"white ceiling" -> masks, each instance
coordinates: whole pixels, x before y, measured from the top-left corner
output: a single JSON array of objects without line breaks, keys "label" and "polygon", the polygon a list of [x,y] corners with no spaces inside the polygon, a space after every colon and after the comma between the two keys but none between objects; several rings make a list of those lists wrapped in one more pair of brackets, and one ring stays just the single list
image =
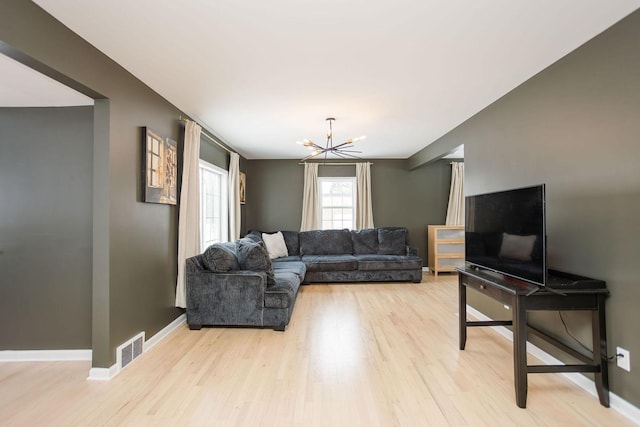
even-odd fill
[{"label": "white ceiling", "polygon": [[93,105],[93,99],[86,96],[4,55],[0,53],[0,107],[54,107],[88,105]]},{"label": "white ceiling", "polygon": [[501,0],[394,0],[220,0],[214,1],[176,0],[34,0],[39,5],[248,158],[302,158],[308,151],[294,142],[307,137],[323,145],[327,129],[325,117],[334,117],[334,143],[366,133],[367,139],[359,144],[365,158],[404,158],[409,157],[537,73],[640,7],[640,0],[547,0],[525,1]]}]

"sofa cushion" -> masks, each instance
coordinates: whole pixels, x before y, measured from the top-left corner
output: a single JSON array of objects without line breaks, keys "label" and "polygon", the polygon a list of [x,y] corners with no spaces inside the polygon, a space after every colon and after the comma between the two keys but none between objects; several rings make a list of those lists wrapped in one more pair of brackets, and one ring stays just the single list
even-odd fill
[{"label": "sofa cushion", "polygon": [[243,238],[236,241],[237,250],[236,250],[239,266],[241,270],[264,271],[267,275],[267,285],[274,285],[275,281],[274,272],[271,260],[263,242],[255,242],[250,239]]},{"label": "sofa cushion", "polygon": [[239,269],[239,264],[236,256],[234,243],[217,243],[208,247],[202,255],[201,260],[205,268],[213,272],[220,273]]},{"label": "sofa cushion", "polygon": [[378,254],[378,233],[377,229],[364,229],[362,230],[353,230],[350,232],[351,234],[353,249],[353,254]]},{"label": "sofa cushion", "polygon": [[277,280],[278,273],[285,272],[295,273],[299,278],[302,282],[306,273],[306,267],[303,261],[289,261],[273,262],[273,267],[275,275]]},{"label": "sofa cushion", "polygon": [[299,231],[291,231],[283,230],[282,232],[284,239],[289,255],[299,255]]},{"label": "sofa cushion", "polygon": [[378,254],[391,255],[406,255],[406,229],[382,229],[378,229],[378,242],[379,240]]},{"label": "sofa cushion", "polygon": [[272,234],[262,233],[262,239],[265,245],[271,259],[279,258],[288,256],[288,251],[282,232],[278,232]]},{"label": "sofa cushion", "polygon": [[346,229],[341,230],[316,230],[301,232],[299,233],[300,247],[300,255],[333,255],[352,254],[353,250],[350,231]]},{"label": "sofa cushion", "polygon": [[352,255],[304,255],[302,259],[306,266],[307,271],[343,271],[356,270],[358,267],[357,259]]},{"label": "sofa cushion", "polygon": [[417,269],[421,269],[423,265],[423,261],[420,257],[414,256],[392,255],[372,255],[363,254],[355,256],[358,262],[358,269],[364,271],[398,270]]},{"label": "sofa cushion", "polygon": [[296,261],[301,262],[302,258],[298,255],[290,255],[286,257],[283,257],[272,260],[272,263],[274,266],[282,262],[287,262]]},{"label": "sofa cushion", "polygon": [[287,308],[293,305],[297,292],[301,282],[300,278],[295,273],[287,272],[277,272],[275,276],[275,284],[265,290],[264,299],[264,306],[268,308]]}]

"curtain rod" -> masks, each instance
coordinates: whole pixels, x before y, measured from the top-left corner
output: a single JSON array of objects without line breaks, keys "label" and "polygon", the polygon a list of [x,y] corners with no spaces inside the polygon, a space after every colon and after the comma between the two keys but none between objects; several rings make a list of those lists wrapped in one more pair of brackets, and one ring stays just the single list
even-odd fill
[{"label": "curtain rod", "polygon": [[[354,166],[358,164],[359,163],[368,163],[372,165],[375,163],[371,162],[331,162],[327,163],[321,162],[308,162],[311,164],[317,164],[320,166]],[[307,162],[300,162],[297,164],[302,165],[303,165]]]},{"label": "curtain rod", "polygon": [[[229,153],[235,152],[231,150],[227,147],[216,140],[202,129],[201,134],[220,147]],[[180,116],[179,120],[186,123],[187,120],[192,120],[187,118]],[[198,123],[196,122],[194,121],[194,123]]]}]

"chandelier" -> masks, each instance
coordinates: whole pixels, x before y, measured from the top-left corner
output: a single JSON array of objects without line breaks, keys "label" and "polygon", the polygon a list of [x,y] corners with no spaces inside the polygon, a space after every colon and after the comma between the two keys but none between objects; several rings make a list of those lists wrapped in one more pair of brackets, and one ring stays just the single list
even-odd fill
[{"label": "chandelier", "polygon": [[327,139],[325,147],[323,147],[308,139],[301,140],[296,143],[302,145],[312,151],[312,153],[300,160],[303,162],[324,154],[325,160],[328,154],[332,154],[342,158],[361,158],[353,153],[361,153],[361,151],[353,150],[353,143],[360,141],[366,138],[364,135],[356,138],[351,138],[346,141],[336,145],[333,144],[332,122],[336,119],[331,117],[326,119],[329,123],[329,131],[327,134]]}]

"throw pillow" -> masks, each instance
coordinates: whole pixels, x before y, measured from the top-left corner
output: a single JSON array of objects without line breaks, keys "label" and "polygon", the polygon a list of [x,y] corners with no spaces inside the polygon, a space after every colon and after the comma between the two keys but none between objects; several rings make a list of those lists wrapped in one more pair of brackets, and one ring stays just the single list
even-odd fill
[{"label": "throw pillow", "polygon": [[272,234],[262,233],[262,239],[265,245],[269,255],[270,259],[273,259],[288,256],[288,250],[282,232],[278,232]]},{"label": "throw pillow", "polygon": [[500,248],[499,257],[523,261],[532,261],[532,252],[537,236],[535,235],[514,235],[506,233],[503,233],[502,243]]},{"label": "throw pillow", "polygon": [[257,242],[263,241],[261,239],[262,232],[257,230],[251,230],[242,238],[245,239],[251,240]]},{"label": "throw pillow", "polygon": [[273,267],[268,253],[263,243],[261,242],[254,242],[248,239],[241,239],[237,241],[237,255],[240,269],[254,271],[263,271],[267,273],[267,285],[275,285],[275,279]]},{"label": "throw pillow", "polygon": [[239,269],[238,260],[233,250],[223,244],[213,244],[204,251],[202,258],[203,264],[210,271],[218,273]]},{"label": "throw pillow", "polygon": [[378,250],[378,254],[393,255],[406,255],[406,229],[398,229],[394,230],[382,229],[378,229],[378,239],[379,243]]}]

